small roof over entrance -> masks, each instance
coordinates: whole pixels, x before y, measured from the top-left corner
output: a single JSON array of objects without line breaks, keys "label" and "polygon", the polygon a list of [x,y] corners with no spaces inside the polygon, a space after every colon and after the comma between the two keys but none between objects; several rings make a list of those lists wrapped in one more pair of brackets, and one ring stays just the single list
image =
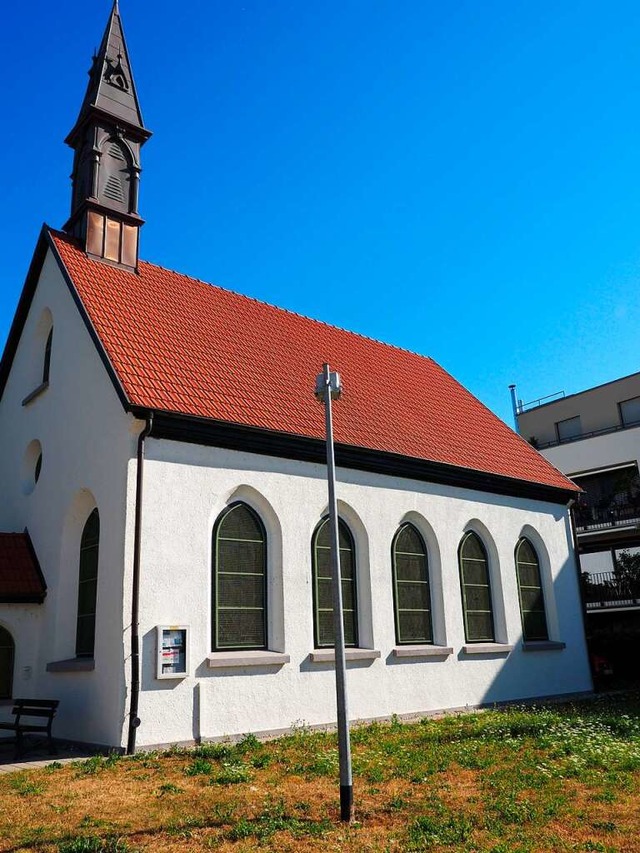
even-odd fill
[{"label": "small roof over entrance", "polygon": [[0,603],[42,603],[46,594],[46,584],[28,533],[0,533]]}]

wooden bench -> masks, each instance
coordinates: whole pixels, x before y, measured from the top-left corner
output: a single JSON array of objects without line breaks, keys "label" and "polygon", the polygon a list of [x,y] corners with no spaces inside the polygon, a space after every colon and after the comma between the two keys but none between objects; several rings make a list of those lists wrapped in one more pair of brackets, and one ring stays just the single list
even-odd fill
[{"label": "wooden bench", "polygon": [[[13,722],[0,722],[0,730],[15,731],[15,759],[24,753],[24,736],[39,733],[46,733],[47,741],[50,754],[55,754],[56,750],[51,733],[52,723],[60,700],[30,699],[15,699],[12,713],[15,718]],[[39,718],[39,722],[35,722],[35,718]]]}]

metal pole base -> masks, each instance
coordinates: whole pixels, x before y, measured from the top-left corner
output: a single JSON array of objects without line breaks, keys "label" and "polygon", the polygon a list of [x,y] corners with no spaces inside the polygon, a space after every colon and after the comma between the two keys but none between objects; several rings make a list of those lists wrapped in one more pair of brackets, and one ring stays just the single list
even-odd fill
[{"label": "metal pole base", "polygon": [[353,785],[340,785],[340,801],[341,821],[348,822],[352,822],[354,817],[353,810]]}]

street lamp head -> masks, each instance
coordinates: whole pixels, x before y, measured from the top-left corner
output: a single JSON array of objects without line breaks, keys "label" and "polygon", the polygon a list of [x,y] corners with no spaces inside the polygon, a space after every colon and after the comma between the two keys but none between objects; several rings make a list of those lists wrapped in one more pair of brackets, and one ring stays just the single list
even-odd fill
[{"label": "street lamp head", "polygon": [[325,364],[325,369],[323,373],[319,374],[316,379],[315,394],[316,399],[320,402],[324,402],[326,398],[326,390],[329,389],[331,400],[340,400],[342,389],[340,375],[338,372],[330,372]]}]

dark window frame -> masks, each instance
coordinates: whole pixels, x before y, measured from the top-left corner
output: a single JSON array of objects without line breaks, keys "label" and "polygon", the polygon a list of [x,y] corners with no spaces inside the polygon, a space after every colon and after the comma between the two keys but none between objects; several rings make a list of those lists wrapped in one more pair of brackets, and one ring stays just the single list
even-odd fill
[{"label": "dark window frame", "polygon": [[[84,524],[80,540],[80,546],[78,576],[78,596],[76,616],[76,638],[75,653],[77,658],[93,658],[95,651],[96,619],[97,611],[97,589],[99,573],[100,535],[100,516],[97,507],[91,511]],[[92,608],[81,610],[82,598],[82,584],[95,583],[95,590],[93,595]],[[91,619],[91,642],[86,645],[82,644],[80,624],[82,620]],[[95,558],[95,575],[83,577],[83,572],[86,576],[86,566],[89,560],[88,553],[92,554],[94,549],[96,553]],[[95,535],[95,542],[85,542],[92,532],[90,525],[94,523],[95,518],[97,525],[97,531]]]},{"label": "dark window frame", "polygon": [[[397,645],[434,645],[432,590],[428,550],[423,536],[414,524],[407,522],[400,525],[393,538],[391,548],[392,581],[394,614],[395,636]],[[401,535],[409,527],[417,536],[422,546],[425,566],[425,581],[416,581],[426,583],[428,589],[429,609],[417,608],[414,612],[420,611],[427,614],[427,624],[428,630],[424,633],[430,635],[430,639],[417,639],[405,640],[401,639],[399,598],[398,593],[397,562],[397,543]],[[407,611],[407,607],[402,609]]]},{"label": "dark window frame", "polygon": [[[466,643],[470,644],[475,643],[496,642],[495,617],[495,606],[491,581],[491,571],[488,552],[483,540],[473,529],[463,535],[458,548],[458,561],[465,636]],[[471,638],[469,634],[468,621],[469,608],[467,607],[466,586],[473,586],[487,587],[490,607],[490,611],[470,611],[474,612],[489,612],[491,623],[491,637]],[[466,544],[471,538],[477,540],[484,555],[484,560],[487,582],[486,584],[469,584],[465,583],[463,560],[477,559],[463,556],[463,551]]]},{"label": "dark window frame", "polygon": [[[212,531],[211,616],[211,652],[254,651],[266,651],[269,647],[268,564],[268,539],[265,525],[257,511],[245,501],[235,501],[224,509],[217,518]],[[218,579],[219,571],[218,544],[219,531],[228,515],[240,506],[247,510],[255,521],[262,535],[263,551],[263,582],[262,587],[263,635],[264,641],[262,645],[249,644],[243,645],[220,645],[218,635]]]},{"label": "dark window frame", "polygon": [[[530,539],[525,536],[518,538],[514,552],[514,559],[516,571],[516,577],[518,589],[518,597],[522,629],[522,634],[524,642],[536,642],[549,640],[549,631],[543,581],[539,555],[537,550]],[[542,606],[542,610],[528,611],[526,612],[542,612],[544,619],[544,636],[527,636],[527,631],[525,617],[525,611],[523,607],[522,596],[522,587],[529,589],[539,589]],[[539,584],[535,586],[521,584],[520,571],[519,566],[526,562],[518,558],[519,552],[522,546],[526,541],[536,557],[536,566]],[[531,563],[526,563],[528,565],[535,565]]]},{"label": "dark window frame", "polygon": [[[580,414],[562,419],[555,423],[556,436],[559,443],[564,443],[576,440],[578,440],[583,434],[581,416]],[[562,437],[560,433],[560,425],[577,420],[580,422],[580,432],[574,435]]]},{"label": "dark window frame", "polygon": [[[5,649],[9,649],[7,679],[8,691],[5,695],[0,691],[0,700],[8,700],[12,698],[13,694],[14,667],[15,665],[15,641],[8,629],[0,625],[0,648]],[[5,634],[9,642],[3,645],[3,634]],[[0,679],[0,685],[3,683]]]},{"label": "dark window frame", "polygon": [[619,416],[620,424],[623,427],[629,427],[636,426],[640,424],[640,419],[635,421],[625,422],[623,414],[622,406],[626,403],[631,402],[635,400],[640,400],[640,394],[635,396],[618,402],[617,404]]},{"label": "dark window frame", "polygon": [[[317,525],[311,537],[312,587],[313,603],[313,626],[314,648],[320,649],[325,648],[334,648],[335,643],[320,643],[319,632],[319,621],[318,616],[320,611],[319,606],[317,586],[318,579],[317,574],[316,544],[319,535],[324,526],[330,523],[328,515],[323,517]],[[353,577],[349,579],[343,579],[341,571],[341,580],[343,584],[350,579],[352,584],[353,610],[353,627],[354,643],[345,643],[346,648],[358,648],[360,643],[359,632],[358,605],[358,582],[357,578],[358,570],[358,556],[354,537],[349,525],[340,517],[338,523],[339,530],[346,534],[350,544],[353,567]],[[343,611],[343,625],[344,623],[344,609]],[[333,613],[333,606],[330,611]]]},{"label": "dark window frame", "polygon": [[43,362],[42,385],[46,385],[49,384],[51,360],[52,345],[53,331],[53,327],[51,327],[47,337],[45,345]]}]

